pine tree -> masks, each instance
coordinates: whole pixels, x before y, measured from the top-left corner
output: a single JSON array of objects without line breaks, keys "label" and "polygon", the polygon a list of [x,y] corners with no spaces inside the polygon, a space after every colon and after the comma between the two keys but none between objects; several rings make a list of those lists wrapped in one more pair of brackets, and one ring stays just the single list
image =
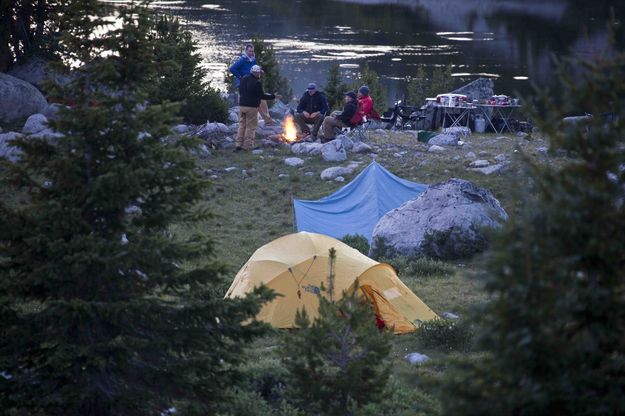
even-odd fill
[{"label": "pine tree", "polygon": [[189,31],[183,30],[177,18],[163,16],[159,16],[152,31],[152,35],[155,42],[155,63],[157,70],[157,75],[149,87],[148,94],[148,99],[151,103],[160,104],[167,101],[172,102],[182,103],[178,113],[187,123],[196,124],[202,124],[209,120],[215,122],[226,122],[228,118],[228,109],[227,102],[221,97],[220,93],[204,81],[208,72],[201,66],[202,59],[197,50],[197,45]]},{"label": "pine tree", "polygon": [[331,301],[323,296],[319,297],[319,316],[311,323],[305,310],[297,312],[296,325],[300,328],[295,332],[286,334],[283,343],[283,361],[290,374],[288,384],[292,399],[298,403],[300,407],[309,413],[340,416],[351,415],[360,407],[368,403],[375,403],[380,401],[390,374],[390,366],[387,357],[390,351],[390,334],[378,330],[375,324],[375,318],[371,306],[363,297],[358,297],[358,288],[354,293],[346,294],[339,300]]},{"label": "pine tree", "polygon": [[74,105],[60,112],[60,121],[51,125],[64,137],[53,139],[24,138],[15,142],[23,152],[17,164],[3,164],[2,186],[14,191],[16,199],[0,201],[0,387],[0,407],[5,415],[160,415],[175,407],[177,414],[209,414],[224,401],[225,390],[236,380],[236,366],[242,357],[242,344],[263,332],[264,326],[254,322],[241,325],[257,313],[261,302],[270,297],[264,289],[243,300],[223,300],[215,290],[224,268],[213,262],[201,267],[186,266],[190,260],[206,259],[211,253],[211,243],[197,236],[186,238],[171,234],[171,224],[193,221],[203,213],[193,211],[206,186],[186,148],[194,143],[163,139],[174,121],[175,104],[151,105],[146,101],[148,86],[158,74],[155,64],[154,18],[147,7],[133,4],[115,10],[119,27],[107,26],[104,19],[112,13],[97,0],[76,1],[63,14],[74,29],[64,35],[65,63],[82,63],[69,85],[56,92]]},{"label": "pine tree", "polygon": [[449,64],[443,69],[436,67],[432,69],[432,73],[428,76],[423,66],[419,66],[415,75],[408,78],[407,92],[406,97],[406,102],[414,106],[419,106],[423,105],[428,97],[434,97],[439,94],[447,93],[453,90],[454,82],[452,75],[452,64]]},{"label": "pine tree", "polygon": [[[545,114],[534,114],[541,130],[551,138],[551,151],[567,152],[561,163],[544,165],[525,162],[530,190],[516,201],[520,211],[498,237],[487,263],[486,288],[492,300],[479,313],[482,329],[481,344],[485,351],[483,361],[457,363],[444,387],[443,403],[446,414],[467,415],[613,415],[625,413],[625,296],[625,215],[623,194],[625,187],[625,80],[625,55],[621,53],[610,59],[601,59],[593,63],[581,63],[574,60],[565,61],[559,71],[564,94],[559,104],[545,93],[539,103]],[[563,115],[586,112],[593,115],[585,126],[563,123]]]},{"label": "pine tree", "polygon": [[66,24],[61,17],[64,9],[68,4],[68,0],[39,0],[35,1],[19,0],[5,0],[0,3],[0,50],[0,73],[10,70],[12,66],[33,53],[46,54],[52,54],[56,52],[58,45],[54,40],[54,36],[65,28]]},{"label": "pine tree", "polygon": [[251,42],[254,47],[257,63],[263,70],[263,86],[265,91],[272,93],[276,92],[286,98],[291,97],[293,93],[288,84],[288,80],[284,77],[280,75],[279,63],[278,63],[273,46],[256,35]]},{"label": "pine tree", "polygon": [[344,95],[348,88],[342,81],[340,73],[340,68],[338,64],[334,64],[329,68],[327,83],[324,90],[330,110],[338,110],[342,109],[344,101]]},{"label": "pine tree", "polygon": [[381,84],[377,72],[370,68],[366,62],[361,68],[360,76],[352,83],[352,90],[357,91],[363,85],[368,86],[370,91],[369,94],[373,99],[375,108],[380,114],[386,110],[386,89]]}]

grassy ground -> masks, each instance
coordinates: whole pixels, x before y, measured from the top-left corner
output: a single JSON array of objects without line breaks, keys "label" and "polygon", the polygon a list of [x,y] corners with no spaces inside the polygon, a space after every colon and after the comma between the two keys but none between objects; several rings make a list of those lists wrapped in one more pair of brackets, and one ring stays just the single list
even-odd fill
[{"label": "grassy ground", "polygon": [[[200,162],[206,176],[212,178],[213,186],[205,203],[215,216],[192,230],[177,230],[183,233],[198,232],[210,235],[216,243],[216,257],[231,267],[227,286],[238,270],[257,248],[280,236],[294,232],[291,198],[316,199],[333,192],[345,184],[332,181],[322,181],[319,176],[323,169],[336,165],[325,162],[318,156],[307,157],[302,167],[290,167],[284,164],[284,159],[293,156],[287,148],[265,150],[261,155],[217,150]],[[449,148],[442,154],[427,153],[428,145],[417,141],[412,134],[401,132],[370,132],[366,142],[374,147],[377,161],[400,177],[420,183],[433,184],[455,177],[469,180],[492,191],[509,214],[513,209],[510,194],[511,181],[519,172],[516,157],[520,151],[539,161],[548,160],[542,148],[548,146],[546,141],[538,137],[521,138],[511,135],[472,135],[461,147]],[[485,301],[486,297],[475,275],[481,273],[479,258],[462,263],[436,264],[427,262],[421,266],[400,270],[400,277],[413,291],[437,313],[450,311],[465,317],[471,307]],[[480,358],[475,352],[451,352],[433,347],[424,348],[416,334],[393,337],[392,361],[393,365],[393,385],[402,387],[396,400],[411,403],[405,414],[435,414],[438,406],[428,392],[421,389],[419,375],[441,376],[445,369],[440,358],[461,354]],[[276,379],[280,378],[279,351],[280,335],[275,334],[259,341],[249,350],[252,355],[249,369],[253,379],[260,374]],[[507,172],[488,176],[467,170],[468,163],[476,159],[486,159],[494,163],[494,157],[503,154],[512,162]],[[416,367],[403,360],[405,354],[417,351],[435,358],[426,367]],[[352,155],[347,162],[359,162],[361,166],[345,179],[349,182],[372,161],[372,155]],[[404,414],[400,409],[385,409],[390,414]],[[477,156],[471,159],[465,156],[471,151]]]}]

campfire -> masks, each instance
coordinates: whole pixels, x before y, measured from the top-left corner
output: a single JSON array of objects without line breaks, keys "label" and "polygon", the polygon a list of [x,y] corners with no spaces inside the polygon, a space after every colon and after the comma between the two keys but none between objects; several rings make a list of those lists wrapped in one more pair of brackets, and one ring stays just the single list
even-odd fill
[{"label": "campfire", "polygon": [[291,144],[297,141],[298,137],[297,136],[297,130],[295,125],[294,120],[292,115],[288,114],[285,118],[283,124],[283,130],[282,139],[286,142]]}]

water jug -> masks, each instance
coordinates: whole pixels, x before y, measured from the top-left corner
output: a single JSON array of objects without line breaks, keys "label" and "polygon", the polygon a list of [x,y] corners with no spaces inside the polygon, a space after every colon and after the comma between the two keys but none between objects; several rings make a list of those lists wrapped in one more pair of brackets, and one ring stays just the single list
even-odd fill
[{"label": "water jug", "polygon": [[475,119],[475,132],[478,133],[484,133],[485,131],[486,126],[486,122],[484,118],[482,116],[478,115]]}]

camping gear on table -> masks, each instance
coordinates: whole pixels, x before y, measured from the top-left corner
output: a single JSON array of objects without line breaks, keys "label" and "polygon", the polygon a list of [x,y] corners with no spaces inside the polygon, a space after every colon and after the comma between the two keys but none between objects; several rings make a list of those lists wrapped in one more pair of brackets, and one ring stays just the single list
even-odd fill
[{"label": "camping gear on table", "polygon": [[296,220],[297,231],[306,231],[324,234],[337,238],[342,238],[346,235],[362,235],[370,241],[373,230],[381,217],[391,210],[396,208],[405,202],[416,197],[426,190],[426,185],[415,183],[398,177],[387,170],[374,161],[352,181],[332,194],[315,201],[293,199],[293,203]]},{"label": "camping gear on table", "polygon": [[259,248],[239,271],[226,294],[226,298],[242,297],[263,283],[280,295],[272,301],[264,305],[255,319],[266,322],[276,328],[294,328],[296,311],[304,308],[312,321],[318,316],[319,296],[328,296],[322,289],[322,285],[327,288],[329,249],[334,248],[336,252],[334,288],[333,295],[334,299],[341,298],[344,292],[359,290],[359,294],[370,302],[376,313],[389,329],[393,327],[395,333],[400,334],[414,331],[419,322],[437,318],[436,314],[411,291],[397,276],[396,272],[390,265],[377,262],[338,240],[324,235],[305,232],[300,232],[279,238]]}]

